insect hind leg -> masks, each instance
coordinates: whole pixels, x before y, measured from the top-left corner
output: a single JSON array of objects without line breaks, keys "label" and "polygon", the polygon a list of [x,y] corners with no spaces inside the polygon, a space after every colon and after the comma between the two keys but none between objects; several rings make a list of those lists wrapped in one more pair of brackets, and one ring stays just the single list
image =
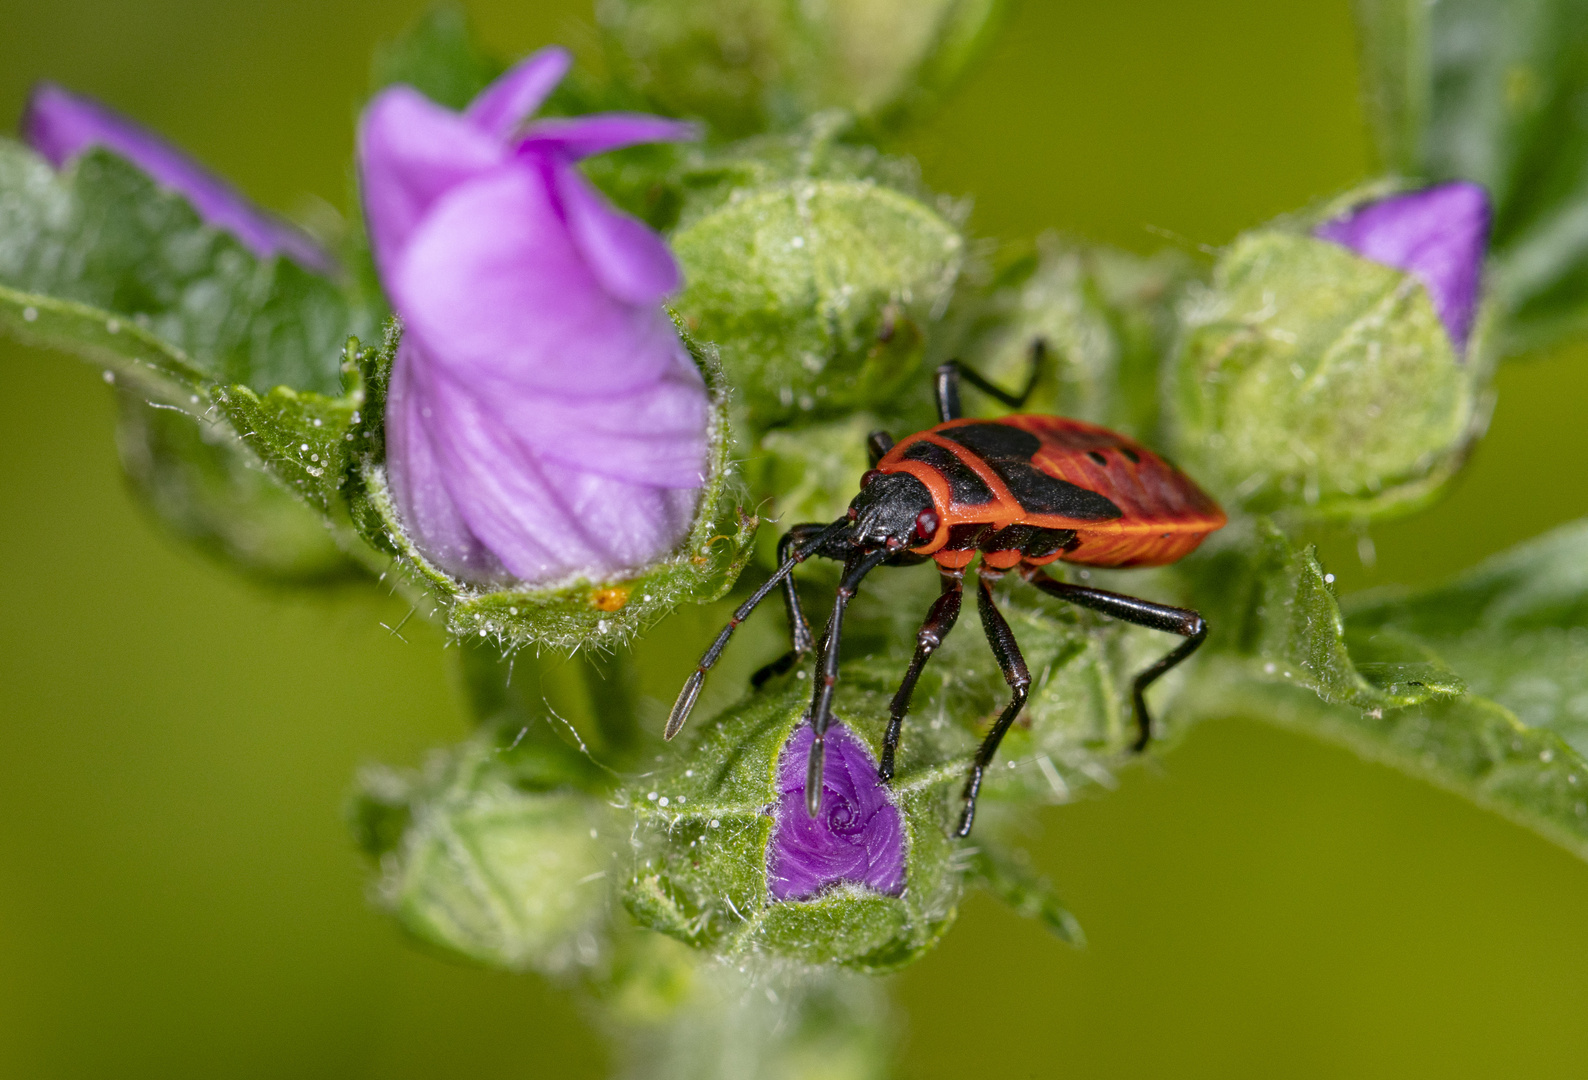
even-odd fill
[{"label": "insect hind leg", "polygon": [[960,419],[963,413],[960,395],[961,379],[1012,409],[1022,408],[1034,391],[1045,363],[1047,352],[1046,339],[1039,337],[1033,340],[1030,351],[1031,363],[1027,384],[1019,394],[1013,394],[993,384],[973,369],[956,360],[951,360],[937,367],[935,379],[935,390],[940,422]]},{"label": "insect hind leg", "polygon": [[1058,581],[1035,568],[1029,568],[1022,573],[1029,582],[1049,595],[1128,623],[1179,635],[1187,640],[1136,676],[1133,683],[1133,704],[1138,733],[1132,749],[1139,752],[1145,749],[1152,737],[1152,720],[1145,701],[1145,692],[1154,682],[1194,653],[1206,639],[1208,626],[1197,611],[1158,604],[1135,597]]}]

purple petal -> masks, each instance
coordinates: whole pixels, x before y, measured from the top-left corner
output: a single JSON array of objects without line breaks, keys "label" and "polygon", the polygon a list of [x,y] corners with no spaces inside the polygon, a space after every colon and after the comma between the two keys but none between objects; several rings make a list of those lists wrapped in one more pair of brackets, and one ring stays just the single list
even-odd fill
[{"label": "purple petal", "polygon": [[558,162],[553,165],[558,195],[572,236],[588,266],[610,293],[633,304],[656,304],[679,287],[681,274],[665,241],[642,222],[612,208],[571,163]]},{"label": "purple petal", "polygon": [[704,483],[707,464],[703,434],[709,421],[709,407],[700,373],[680,344],[675,365],[660,380],[627,394],[581,397],[528,394],[510,384],[479,388],[491,400],[499,422],[508,425],[539,458],[629,482],[668,488],[698,488]]},{"label": "purple petal", "polygon": [[1313,235],[1345,246],[1362,256],[1416,276],[1427,289],[1436,310],[1458,352],[1464,351],[1479,300],[1482,268],[1492,218],[1489,199],[1482,186],[1464,181],[1454,181],[1372,202],[1317,227]]},{"label": "purple petal", "polygon": [[386,398],[385,429],[388,481],[394,500],[411,536],[421,539],[426,556],[448,573],[464,579],[485,579],[502,576],[503,566],[469,530],[449,492],[423,414],[433,409],[415,389],[414,369],[426,363],[417,339],[409,336],[400,341]]},{"label": "purple petal", "polygon": [[160,184],[184,196],[204,222],[232,234],[260,259],[284,254],[309,269],[328,274],[335,270],[335,261],[328,252],[299,229],[265,211],[185,153],[127,117],[90,98],[74,94],[48,82],[37,84],[30,97],[22,121],[23,136],[31,147],[58,169],[91,147],[100,146],[130,161]]},{"label": "purple petal", "polygon": [[380,93],[365,110],[359,126],[357,153],[362,201],[371,245],[379,270],[388,282],[408,241],[431,207],[452,188],[497,166],[509,155],[501,143],[454,113],[434,103],[408,86],[394,86]]},{"label": "purple petal", "polygon": [[480,385],[482,379],[511,382],[521,393],[532,390],[563,395],[593,396],[627,392],[656,382],[675,363],[679,348],[676,332],[660,305],[628,303],[608,292],[573,241],[547,190],[547,177],[518,161],[458,186],[436,203],[412,237],[386,285],[407,323],[436,348],[435,361],[465,385]]},{"label": "purple petal", "polygon": [[531,152],[552,150],[576,160],[637,144],[697,140],[702,136],[698,125],[645,114],[607,113],[568,118],[545,119],[536,122],[526,129],[518,145],[520,150]]},{"label": "purple petal", "polygon": [[768,849],[768,888],[775,901],[810,899],[832,885],[843,883],[862,885],[891,896],[902,892],[905,884],[905,853],[902,820],[864,744],[839,721],[827,730],[820,813],[813,819],[806,814],[805,797],[807,758],[815,735],[807,723],[796,730],[784,748],[779,767],[779,800],[774,810],[775,823]]},{"label": "purple petal", "polygon": [[[690,525],[699,490],[674,491],[628,482],[540,460],[493,411],[489,399],[431,371],[416,380],[424,391],[424,422],[446,491],[468,531],[516,577],[527,582],[544,582],[579,574],[596,576],[637,568],[667,552],[681,540]],[[431,547],[428,536],[421,539],[428,554]],[[411,532],[420,522],[404,521]]]},{"label": "purple petal", "polygon": [[474,98],[463,115],[481,131],[495,139],[505,141],[522,122],[536,111],[566,74],[573,60],[566,49],[554,46],[537,51],[517,64]]}]

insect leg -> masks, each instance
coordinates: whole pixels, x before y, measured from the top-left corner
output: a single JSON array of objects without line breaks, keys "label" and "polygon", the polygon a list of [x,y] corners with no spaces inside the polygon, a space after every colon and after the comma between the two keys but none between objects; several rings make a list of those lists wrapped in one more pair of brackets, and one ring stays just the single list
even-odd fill
[{"label": "insect leg", "polygon": [[861,581],[870,571],[896,553],[885,547],[869,552],[856,550],[846,561],[844,573],[836,593],[833,611],[819,647],[813,696],[809,717],[814,733],[808,764],[806,795],[808,815],[814,819],[819,810],[822,785],[825,732],[831,723],[831,704],[837,679],[843,617],[849,602],[857,591]]},{"label": "insect leg", "polygon": [[889,432],[881,429],[870,433],[867,439],[867,447],[870,466],[874,469],[884,456],[893,448],[895,441]]},{"label": "insect leg", "polygon": [[[771,678],[785,673],[813,647],[813,637],[808,621],[804,615],[794,579],[791,573],[782,580],[782,589],[790,628],[791,650],[757,670],[751,678],[752,687],[758,688]],[[777,560],[780,566],[788,560],[796,547],[830,527],[822,523],[795,524],[780,538],[777,549]],[[806,553],[805,557],[820,556],[835,558],[844,556],[818,546]]]},{"label": "insect leg", "polygon": [[1139,752],[1145,748],[1151,737],[1151,718],[1143,695],[1150,685],[1197,650],[1206,638],[1208,628],[1204,619],[1196,611],[1163,605],[1117,593],[1060,582],[1033,568],[1022,572],[1028,581],[1050,595],[1132,624],[1179,635],[1187,639],[1182,644],[1136,676],[1133,686],[1133,706],[1139,734],[1132,748]]},{"label": "insect leg", "polygon": [[959,388],[961,379],[1009,407],[1020,409],[1033,393],[1046,359],[1047,347],[1045,339],[1039,337],[1033,340],[1031,347],[1031,367],[1026,386],[1018,395],[1010,393],[990,382],[974,370],[955,360],[948,361],[937,369],[935,386],[940,422],[958,419],[962,416]]},{"label": "insect leg", "polygon": [[683,726],[698,697],[707,673],[720,657],[733,632],[768,594],[790,575],[795,566],[851,524],[846,516],[828,525],[818,534],[803,542],[796,542],[788,557],[770,577],[738,608],[703,656],[695,671],[687,680],[671,712],[664,731],[664,738],[671,740]]},{"label": "insect leg", "polygon": [[961,838],[968,836],[973,824],[979,790],[986,770],[992,760],[1003,737],[1025,704],[1031,680],[1030,675],[1013,633],[997,608],[990,587],[1002,574],[989,574],[985,569],[978,573],[978,609],[988,641],[1005,679],[1012,691],[1011,700],[993,724],[978,750],[963,795],[965,804],[956,833]]},{"label": "insect leg", "polygon": [[904,717],[908,711],[915,686],[929,658],[953,628],[960,612],[963,589],[963,568],[950,570],[942,568],[942,593],[931,607],[917,635],[917,649],[890,707],[890,722],[884,738],[878,776],[885,781],[893,779],[894,761]]}]

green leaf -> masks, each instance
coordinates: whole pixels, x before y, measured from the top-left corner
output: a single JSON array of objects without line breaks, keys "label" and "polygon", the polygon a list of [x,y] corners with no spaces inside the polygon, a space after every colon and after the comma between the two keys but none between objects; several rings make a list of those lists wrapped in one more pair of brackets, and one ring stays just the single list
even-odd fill
[{"label": "green leaf", "polygon": [[1380,762],[1460,795],[1588,858],[1588,763],[1555,733],[1525,726],[1505,707],[1479,696],[1434,698],[1414,707],[1362,709],[1324,701],[1303,688],[1254,682],[1246,665],[1225,657],[1203,659],[1182,699],[1184,720],[1243,717],[1272,723],[1348,747],[1369,760]]},{"label": "green leaf", "polygon": [[610,51],[626,78],[672,114],[703,117],[728,138],[790,127],[825,107],[846,109],[886,129],[924,116],[956,81],[995,32],[1005,5],[999,0],[882,0],[816,5],[789,0],[617,0],[598,9],[598,16],[614,47]]},{"label": "green leaf", "polygon": [[928,328],[942,313],[962,261],[965,241],[952,222],[925,201],[876,178],[897,176],[899,166],[833,143],[841,121],[825,116],[797,138],[758,141],[710,158],[683,178],[689,198],[672,242],[687,282],[674,307],[691,332],[717,346],[729,380],[739,390],[754,429],[884,405],[917,374]]},{"label": "green leaf", "polygon": [[1466,178],[1485,185],[1495,202],[1492,284],[1507,311],[1501,343],[1506,353],[1539,348],[1588,329],[1588,138],[1580,119],[1580,101],[1588,89],[1588,4],[1581,0],[1355,0],[1363,45],[1365,94],[1385,165],[1394,171],[1431,180]]},{"label": "green leaf", "polygon": [[[162,188],[130,164],[100,149],[83,154],[59,174],[33,152],[8,139],[0,139],[0,282],[5,297],[23,310],[45,311],[33,297],[48,297],[76,308],[56,308],[48,326],[20,328],[29,339],[80,353],[106,348],[116,355],[140,346],[115,345],[104,339],[129,330],[164,343],[166,352],[191,374],[265,393],[279,385],[326,394],[337,392],[342,343],[364,325],[361,316],[351,311],[335,285],[283,258],[257,259],[228,234],[204,224],[182,196]],[[84,319],[75,329],[61,319],[74,310]]]},{"label": "green leaf", "polygon": [[[1344,620],[1312,551],[1296,551],[1275,529],[1263,528],[1256,553],[1233,548],[1195,561],[1190,568],[1212,602],[1205,611],[1212,628],[1208,646],[1190,667],[1186,686],[1175,702],[1180,722],[1237,715],[1276,723],[1337,743],[1471,799],[1588,857],[1588,762],[1555,729],[1524,724],[1506,704],[1478,694],[1513,694],[1534,680],[1559,680],[1557,690],[1573,686],[1571,656],[1560,647],[1574,634],[1588,643],[1588,628],[1574,630],[1583,608],[1570,579],[1584,580],[1578,557],[1588,540],[1580,527],[1501,557],[1446,586],[1419,596],[1381,594],[1359,597]],[[1501,646],[1508,661],[1481,663],[1491,646]]]},{"label": "green leaf", "polygon": [[438,104],[460,111],[503,70],[502,65],[486,53],[479,43],[463,6],[445,2],[434,4],[400,35],[377,46],[371,65],[370,86],[372,95],[392,84],[410,85]]},{"label": "green leaf", "polygon": [[973,871],[981,885],[1024,917],[1035,919],[1060,940],[1077,947],[1085,947],[1085,935],[1077,919],[1062,904],[1049,881],[1032,870],[1026,852],[1005,853],[980,840],[972,863]]},{"label": "green leaf", "polygon": [[1358,596],[1347,606],[1348,624],[1357,635],[1412,640],[1460,672],[1475,692],[1492,699],[1515,714],[1527,727],[1555,732],[1581,754],[1588,755],[1588,523],[1576,522],[1494,557],[1444,585],[1423,592],[1383,591]]},{"label": "green leaf", "polygon": [[1255,523],[1255,536],[1241,544],[1238,539],[1189,562],[1186,568],[1211,629],[1206,651],[1235,654],[1254,683],[1304,688],[1329,703],[1369,710],[1395,709],[1464,693],[1465,683],[1433,654],[1411,643],[1349,635],[1331,584],[1313,548],[1297,549],[1273,523],[1261,519]]},{"label": "green leaf", "polygon": [[339,547],[323,516],[289,493],[227,425],[174,406],[148,402],[136,388],[124,385],[118,395],[117,443],[123,470],[155,517],[181,537],[230,564],[268,580],[299,584],[325,583],[363,571]]},{"label": "green leaf", "polygon": [[1217,263],[1212,286],[1189,309],[1172,376],[1171,417],[1177,452],[1190,471],[1224,501],[1261,513],[1284,509],[1307,516],[1361,519],[1407,510],[1430,498],[1459,467],[1468,446],[1487,426],[1489,365],[1480,330],[1464,359],[1457,356],[1424,288],[1416,278],[1305,234],[1277,228],[1254,231],[1239,238]]}]

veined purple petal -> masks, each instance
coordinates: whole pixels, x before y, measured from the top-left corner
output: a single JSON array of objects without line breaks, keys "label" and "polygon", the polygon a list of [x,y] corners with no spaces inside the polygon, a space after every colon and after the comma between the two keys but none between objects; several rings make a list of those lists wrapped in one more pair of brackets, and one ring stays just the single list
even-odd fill
[{"label": "veined purple petal", "polygon": [[481,131],[500,141],[506,141],[524,120],[535,112],[566,74],[572,63],[571,53],[561,47],[551,46],[537,51],[515,65],[474,98],[464,112],[464,117]]},{"label": "veined purple petal", "polygon": [[469,530],[513,576],[526,581],[548,581],[576,574],[600,575],[635,569],[676,545],[689,528],[699,489],[673,490],[619,480],[580,469],[543,461],[493,412],[490,401],[441,374],[432,371],[421,382],[428,414],[423,419],[450,499]]},{"label": "veined purple petal", "polygon": [[562,50],[542,50],[486,90],[462,116],[442,109],[408,88],[394,86],[373,100],[360,127],[359,161],[366,215],[381,280],[406,325],[387,405],[387,471],[397,510],[410,537],[441,569],[466,580],[493,584],[508,576],[532,583],[637,570],[676,547],[692,526],[708,467],[709,401],[703,379],[659,301],[678,285],[678,268],[661,237],[608,205],[572,165],[577,154],[649,139],[680,137],[679,124],[628,117],[555,125],[538,150],[514,150],[509,137],[562,76],[569,60]]},{"label": "veined purple petal", "polygon": [[680,347],[674,366],[658,381],[624,395],[549,397],[524,394],[510,384],[480,387],[501,422],[512,427],[520,441],[542,459],[621,480],[667,488],[697,488],[705,481],[707,465],[701,434],[709,423],[709,408],[702,379],[690,356]]},{"label": "veined purple petal", "polygon": [[331,255],[305,233],[259,207],[184,152],[126,116],[90,98],[72,93],[47,81],[34,86],[21,123],[26,142],[57,169],[90,148],[98,145],[130,161],[160,184],[183,195],[205,223],[228,232],[261,259],[283,254],[310,269],[323,273],[333,272],[336,264]]},{"label": "veined purple petal", "polygon": [[358,159],[362,201],[372,250],[383,278],[389,280],[412,233],[437,200],[459,184],[501,164],[508,154],[501,143],[454,113],[434,103],[410,87],[398,85],[377,94],[364,113],[358,131]]},{"label": "veined purple petal", "polygon": [[385,432],[388,483],[401,514],[413,534],[424,537],[427,556],[449,573],[467,579],[486,579],[506,575],[498,559],[469,530],[450,493],[428,429],[425,413],[434,411],[425,394],[414,390],[415,369],[426,366],[417,338],[405,337],[398,346],[386,399]]},{"label": "veined purple petal", "polygon": [[575,160],[638,144],[694,140],[700,138],[700,129],[694,124],[645,114],[607,113],[568,118],[554,118],[537,121],[527,128],[518,144],[520,150],[531,152],[553,150]]},{"label": "veined purple petal", "polygon": [[665,242],[645,224],[611,207],[571,163],[552,161],[551,165],[558,196],[573,238],[587,264],[610,294],[634,304],[656,304],[679,287],[682,276]]},{"label": "veined purple petal", "polygon": [[826,733],[821,806],[817,818],[808,817],[805,805],[807,757],[815,735],[808,723],[799,727],[785,745],[779,765],[779,799],[773,811],[775,822],[768,850],[768,887],[773,901],[808,900],[834,884],[858,884],[888,895],[899,895],[905,886],[905,851],[902,819],[877,771],[877,765],[862,742],[842,722],[834,722]]},{"label": "veined purple petal", "polygon": [[1482,186],[1464,181],[1454,181],[1368,203],[1315,228],[1314,236],[1343,245],[1364,257],[1416,276],[1426,287],[1437,312],[1458,352],[1464,351],[1479,301],[1482,269],[1492,217],[1490,202]]},{"label": "veined purple petal", "polygon": [[436,203],[416,231],[386,283],[398,309],[453,378],[473,382],[482,379],[511,380],[523,391],[587,396],[624,392],[655,383],[674,361],[679,348],[676,332],[659,304],[633,304],[611,295],[576,245],[538,172],[514,163],[456,186]]}]

